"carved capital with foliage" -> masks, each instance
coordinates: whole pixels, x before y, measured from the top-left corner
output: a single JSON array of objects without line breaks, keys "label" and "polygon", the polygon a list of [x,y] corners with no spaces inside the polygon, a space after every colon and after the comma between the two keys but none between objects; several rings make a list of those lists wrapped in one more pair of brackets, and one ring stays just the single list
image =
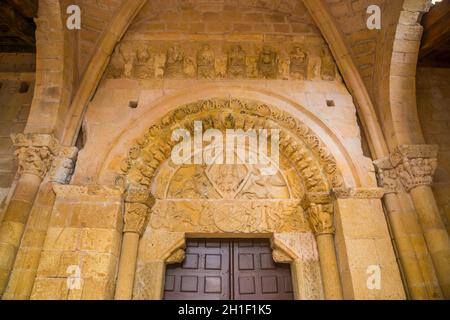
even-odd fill
[{"label": "carved capital with foliage", "polygon": [[136,233],[141,236],[145,230],[148,221],[150,210],[145,204],[137,203],[125,203],[124,227],[124,232]]},{"label": "carved capital with foliage", "polygon": [[14,145],[16,149],[15,154],[18,161],[18,169],[21,174],[26,173],[36,175],[42,178],[45,176],[50,168],[54,156],[58,151],[58,142],[53,136],[45,134],[16,134],[11,136]]},{"label": "carved capital with foliage", "polygon": [[310,223],[313,230],[316,235],[327,234],[332,234],[335,232],[334,223],[334,212],[332,204],[314,204],[313,202],[307,210],[308,214]]},{"label": "carved capital with foliage", "polygon": [[433,182],[433,178],[437,165],[438,146],[434,145],[401,145],[387,158],[381,159],[374,162],[377,169],[377,174],[380,186],[384,187],[387,193],[396,193],[404,190],[409,191],[418,186],[423,185],[429,185]]}]

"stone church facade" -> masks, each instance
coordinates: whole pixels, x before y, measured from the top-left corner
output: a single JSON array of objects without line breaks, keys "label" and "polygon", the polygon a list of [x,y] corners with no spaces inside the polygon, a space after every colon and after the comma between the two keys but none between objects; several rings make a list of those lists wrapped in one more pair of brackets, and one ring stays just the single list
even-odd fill
[{"label": "stone church facade", "polygon": [[[37,19],[35,62],[28,54],[0,54],[1,121],[0,293],[1,299],[122,299],[163,300],[170,290],[171,272],[195,255],[191,248],[192,241],[220,242],[230,238],[245,241],[267,240],[270,262],[290,269],[289,282],[293,299],[450,299],[450,165],[448,161],[450,128],[448,103],[449,69],[416,68],[422,34],[421,17],[431,8],[428,0],[272,0],[187,0],[147,1],[143,0],[75,1],[40,0]],[[194,133],[194,121],[219,131],[275,129],[279,131],[280,159],[273,176],[265,176],[257,165],[244,163],[228,164],[175,164],[170,155],[176,144],[171,135],[178,128]],[[222,290],[223,280],[197,272],[194,289],[214,293]],[[366,8],[375,2],[382,8],[382,30],[368,30]],[[82,8],[80,31],[66,28],[66,6],[75,3]],[[270,272],[262,280],[262,293],[273,284]]]}]

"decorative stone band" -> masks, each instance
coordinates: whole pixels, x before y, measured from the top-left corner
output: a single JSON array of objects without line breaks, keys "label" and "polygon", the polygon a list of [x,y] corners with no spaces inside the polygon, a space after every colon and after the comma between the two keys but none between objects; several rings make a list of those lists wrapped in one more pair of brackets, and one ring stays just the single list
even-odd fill
[{"label": "decorative stone band", "polygon": [[398,193],[404,190],[408,191],[420,185],[429,185],[433,182],[433,178],[437,165],[438,146],[434,145],[400,145],[390,156],[385,158],[374,161],[380,186],[386,190],[386,193]]},{"label": "decorative stone band", "polygon": [[385,189],[376,187],[374,188],[336,188],[331,191],[336,199],[381,199],[385,193]]},{"label": "decorative stone band", "polygon": [[15,154],[18,161],[18,170],[20,174],[26,173],[36,175],[43,179],[49,170],[54,155],[58,153],[59,145],[56,139],[52,135],[44,134],[16,134],[11,136],[11,138],[16,149]]}]

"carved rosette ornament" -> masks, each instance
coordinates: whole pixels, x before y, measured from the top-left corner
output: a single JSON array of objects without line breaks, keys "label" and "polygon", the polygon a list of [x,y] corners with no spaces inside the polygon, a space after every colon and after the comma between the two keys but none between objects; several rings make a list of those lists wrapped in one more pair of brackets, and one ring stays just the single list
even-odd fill
[{"label": "carved rosette ornament", "polygon": [[148,221],[150,209],[144,204],[138,203],[125,203],[124,229],[124,233],[128,232],[132,233],[136,233],[141,236],[145,230]]},{"label": "carved rosette ornament", "polygon": [[434,145],[400,145],[390,156],[376,161],[374,163],[377,170],[377,174],[380,186],[384,187],[387,193],[396,193],[404,190],[409,191],[418,186],[423,185],[431,185],[435,171],[437,167],[437,162],[438,146]]},{"label": "carved rosette ornament", "polygon": [[45,134],[16,134],[11,136],[14,145],[16,149],[15,154],[18,161],[18,170],[21,174],[26,173],[36,175],[42,178],[46,175],[52,162],[53,157],[58,151],[58,143],[53,136]]}]

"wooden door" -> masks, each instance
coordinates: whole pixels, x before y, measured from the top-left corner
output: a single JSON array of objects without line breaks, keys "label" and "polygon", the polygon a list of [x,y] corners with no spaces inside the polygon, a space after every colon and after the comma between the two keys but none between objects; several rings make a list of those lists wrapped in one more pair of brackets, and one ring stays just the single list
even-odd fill
[{"label": "wooden door", "polygon": [[165,292],[165,300],[230,300],[230,243],[229,241],[219,240],[215,241],[197,240],[195,241],[187,241],[186,251],[186,255],[185,259],[181,265],[168,266],[166,271]]},{"label": "wooden door", "polygon": [[224,240],[203,240],[187,241],[186,256],[183,264],[167,266],[165,286],[165,300],[293,300],[293,295],[291,274],[289,265],[277,264],[273,261],[269,240]]},{"label": "wooden door", "polygon": [[234,300],[293,300],[293,291],[291,273],[289,265],[275,263],[272,257],[272,250],[268,240],[253,240],[249,241],[233,241],[233,294]]}]

